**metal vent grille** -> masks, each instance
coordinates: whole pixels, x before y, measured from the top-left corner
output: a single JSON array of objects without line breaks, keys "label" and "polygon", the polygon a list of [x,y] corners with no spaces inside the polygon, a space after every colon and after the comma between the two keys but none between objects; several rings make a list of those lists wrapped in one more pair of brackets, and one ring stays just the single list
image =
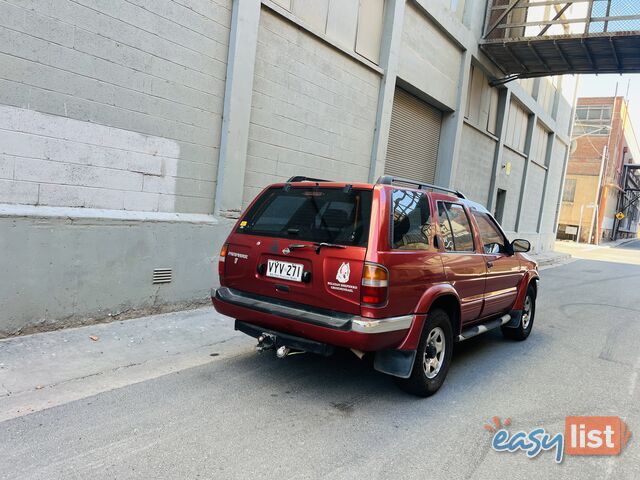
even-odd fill
[{"label": "metal vent grille", "polygon": [[172,268],[156,268],[153,272],[153,284],[157,284],[170,283],[172,280]]}]

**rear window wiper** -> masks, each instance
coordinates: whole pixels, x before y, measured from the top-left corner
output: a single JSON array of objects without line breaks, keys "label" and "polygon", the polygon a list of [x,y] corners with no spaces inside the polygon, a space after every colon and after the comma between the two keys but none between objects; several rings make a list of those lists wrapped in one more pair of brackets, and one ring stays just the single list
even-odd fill
[{"label": "rear window wiper", "polygon": [[338,244],[331,243],[325,242],[313,242],[316,247],[316,254],[319,254],[321,249],[324,247],[331,248],[335,248],[344,249],[347,247],[346,246]]},{"label": "rear window wiper", "polygon": [[335,248],[344,249],[347,247],[343,245],[324,242],[313,242],[313,245],[305,244],[290,244],[287,249],[291,250],[305,248],[314,246],[316,254],[319,254],[321,249],[324,247],[331,248]]}]

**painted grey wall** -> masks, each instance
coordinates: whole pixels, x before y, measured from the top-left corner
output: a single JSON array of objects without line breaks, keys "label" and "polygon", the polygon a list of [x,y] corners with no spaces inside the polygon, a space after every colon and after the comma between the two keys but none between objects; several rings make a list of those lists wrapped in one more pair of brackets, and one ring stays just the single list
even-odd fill
[{"label": "painted grey wall", "polygon": [[[191,220],[148,221],[83,217],[43,216],[31,210],[29,216],[0,214],[0,251],[11,253],[0,255],[0,268],[6,281],[0,282],[0,337],[39,328],[57,328],[110,317],[126,316],[131,310],[140,313],[157,311],[168,305],[185,306],[206,301],[211,287],[217,282],[217,256],[221,245],[231,226],[229,222],[195,217]],[[172,268],[173,280],[170,284],[152,285],[153,268]]]}]

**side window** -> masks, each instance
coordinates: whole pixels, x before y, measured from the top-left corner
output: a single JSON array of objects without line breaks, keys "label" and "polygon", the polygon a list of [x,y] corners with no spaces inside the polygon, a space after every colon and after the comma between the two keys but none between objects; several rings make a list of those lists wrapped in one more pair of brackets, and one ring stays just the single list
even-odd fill
[{"label": "side window", "polygon": [[485,254],[489,254],[506,253],[506,240],[493,221],[487,214],[473,211],[473,215],[476,221],[483,244],[483,250]]},{"label": "side window", "polygon": [[446,251],[466,252],[470,252],[474,251],[473,234],[469,220],[462,206],[458,204],[438,202],[438,209],[440,230],[444,243],[444,247]]},{"label": "side window", "polygon": [[393,214],[392,237],[392,245],[394,249],[410,250],[428,250],[433,248],[433,241],[434,227],[431,222],[430,210],[428,200],[426,195],[420,192],[405,190],[394,190],[392,197]]}]

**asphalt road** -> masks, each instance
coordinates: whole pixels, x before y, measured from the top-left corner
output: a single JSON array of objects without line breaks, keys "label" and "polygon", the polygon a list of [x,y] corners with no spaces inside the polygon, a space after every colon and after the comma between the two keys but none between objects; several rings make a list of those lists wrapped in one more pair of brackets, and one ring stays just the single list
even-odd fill
[{"label": "asphalt road", "polygon": [[[492,434],[482,427],[491,417],[510,418],[512,431],[542,427],[551,433],[562,432],[567,415],[621,415],[632,432],[640,432],[640,241],[601,253],[602,259],[614,254],[616,261],[578,260],[543,271],[533,334],[525,343],[506,341],[496,330],[457,346],[449,375],[441,391],[429,399],[417,399],[398,391],[390,378],[372,371],[368,364],[347,353],[327,359],[301,354],[282,360],[249,351],[253,340],[246,338],[205,363],[76,400],[3,421],[0,426],[0,478],[76,479],[129,478],[422,478],[472,479],[584,478],[640,479],[640,446],[636,435],[620,457],[568,456],[558,465],[549,451],[529,460],[523,453],[494,452],[490,446]],[[221,345],[211,344],[206,351],[216,353]]]}]

